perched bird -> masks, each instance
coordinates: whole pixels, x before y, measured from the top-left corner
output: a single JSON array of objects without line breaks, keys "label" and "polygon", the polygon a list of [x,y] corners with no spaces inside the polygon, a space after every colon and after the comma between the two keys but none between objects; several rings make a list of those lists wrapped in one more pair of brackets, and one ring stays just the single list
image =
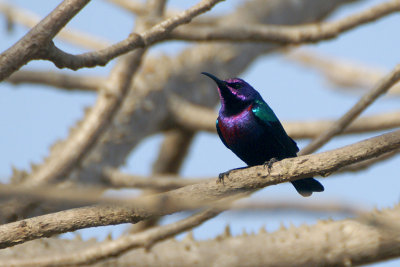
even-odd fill
[{"label": "perched bird", "polygon": [[[272,163],[275,161],[297,156],[299,149],[295,141],[288,136],[280,122],[272,110],[257,91],[253,87],[243,80],[238,78],[234,78],[226,80],[221,80],[209,73],[203,72],[201,73],[214,80],[218,87],[221,102],[221,106],[216,124],[218,134],[224,145],[232,151],[249,166],[259,165]],[[324,191],[324,187],[318,181],[313,178],[306,178],[292,182],[297,191],[303,196],[309,196],[314,192],[320,192]]]}]

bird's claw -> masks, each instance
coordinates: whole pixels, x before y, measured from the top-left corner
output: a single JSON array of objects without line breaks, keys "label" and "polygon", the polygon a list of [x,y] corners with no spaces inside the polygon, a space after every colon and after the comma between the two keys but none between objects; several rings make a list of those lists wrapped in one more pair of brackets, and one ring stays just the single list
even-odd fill
[{"label": "bird's claw", "polygon": [[270,175],[270,172],[272,167],[274,163],[280,161],[276,158],[271,158],[271,159],[265,162],[264,163],[264,168],[267,168],[268,172],[268,175]]},{"label": "bird's claw", "polygon": [[224,184],[224,180],[226,176],[227,177],[229,175],[230,171],[228,171],[226,172],[220,173],[218,177],[217,183],[221,183]]}]

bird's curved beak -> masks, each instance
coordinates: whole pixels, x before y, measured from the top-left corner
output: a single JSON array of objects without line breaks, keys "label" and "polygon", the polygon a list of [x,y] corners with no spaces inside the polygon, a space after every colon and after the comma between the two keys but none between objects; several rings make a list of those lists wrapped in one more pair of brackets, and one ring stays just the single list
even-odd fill
[{"label": "bird's curved beak", "polygon": [[223,91],[227,90],[230,91],[227,87],[226,84],[226,82],[219,79],[215,76],[211,74],[206,72],[202,72],[201,74],[202,74],[209,77],[210,78],[215,81],[219,89]]}]

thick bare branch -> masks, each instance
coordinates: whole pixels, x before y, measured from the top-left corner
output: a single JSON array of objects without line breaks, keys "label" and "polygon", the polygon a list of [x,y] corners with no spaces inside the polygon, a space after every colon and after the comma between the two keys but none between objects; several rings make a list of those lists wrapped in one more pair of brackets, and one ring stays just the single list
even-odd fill
[{"label": "thick bare branch", "polygon": [[31,60],[37,58],[41,50],[48,45],[57,33],[91,0],[64,0],[61,4],[56,7],[51,13],[32,29],[14,45],[0,55],[0,81],[2,81],[25,64]]},{"label": "thick bare branch", "polygon": [[193,27],[189,26],[174,30],[169,36],[170,39],[197,41],[225,41],[268,42],[283,44],[290,44],[309,43],[332,39],[338,36],[339,34],[364,24],[372,22],[387,15],[400,11],[400,1],[396,0],[392,0],[375,6],[369,9],[334,22],[327,22],[314,25],[296,26],[277,26],[249,25],[202,27]]},{"label": "thick bare branch", "polygon": [[[134,90],[130,91],[116,118],[116,121],[93,150],[90,156],[83,161],[82,168],[76,174],[80,181],[93,181],[93,172],[106,166],[117,167],[124,163],[127,157],[135,146],[146,137],[167,129],[172,118],[166,104],[170,94],[174,93],[191,102],[208,107],[213,107],[217,102],[217,93],[214,87],[212,86],[197,73],[206,70],[220,76],[235,75],[242,71],[256,58],[263,53],[269,52],[273,47],[269,45],[215,45],[201,45],[190,48],[173,58],[165,57],[161,60],[147,57],[143,64],[142,70],[135,81]],[[290,0],[268,1],[254,0],[239,8],[235,13],[224,17],[227,22],[234,24],[239,22],[234,18],[239,15],[243,18],[255,19],[260,22],[279,23],[285,23],[289,24],[315,20],[322,18],[328,14],[336,7],[348,0],[340,0],[332,1],[328,4],[320,5],[320,1],[312,0],[306,0],[299,11],[299,6]],[[50,157],[57,157],[57,153],[51,153]],[[274,16],[269,15],[272,11]]]},{"label": "thick bare branch", "polygon": [[69,254],[60,254],[52,256],[47,256],[40,258],[31,259],[28,261],[20,260],[8,261],[6,264],[21,266],[66,266],[88,264],[92,264],[101,260],[113,257],[117,257],[130,250],[142,247],[148,249],[158,242],[174,236],[182,232],[190,229],[201,224],[206,221],[218,215],[220,211],[209,209],[172,224],[156,227],[137,234],[132,234],[121,237],[116,240],[108,241],[95,245],[84,250]]},{"label": "thick bare branch", "polygon": [[[103,242],[99,244],[94,245],[82,250],[76,250],[75,252],[58,254],[52,256],[38,257],[28,260],[19,260],[15,259],[7,262],[8,265],[27,266],[64,266],[80,264],[92,264],[100,260],[112,257],[117,257],[129,250],[144,247],[147,249],[156,243],[199,225],[204,222],[218,215],[221,211],[213,210],[207,210],[172,224],[164,226],[160,226],[137,234],[123,236],[116,240]],[[283,210],[281,209],[299,210],[311,212],[334,212],[349,213],[353,215],[361,213],[361,209],[333,203],[314,204],[284,203],[242,203],[238,205],[233,205],[233,210],[255,210]]]},{"label": "thick bare branch", "polygon": [[78,55],[73,55],[65,52],[59,49],[52,43],[50,43],[44,48],[39,57],[41,59],[46,59],[52,61],[57,67],[62,68],[66,67],[75,70],[84,67],[88,67],[103,66],[113,59],[117,57],[139,48],[143,48],[164,40],[169,33],[175,28],[183,24],[188,23],[195,17],[211,9],[216,4],[223,0],[202,0],[202,2],[183,12],[158,24],[141,34],[133,33],[126,39],[113,45],[98,51],[85,53]]},{"label": "thick bare branch", "polygon": [[124,58],[113,70],[109,78],[101,89],[97,102],[81,125],[80,131],[76,130],[74,134],[64,146],[61,152],[57,158],[52,158],[39,168],[34,171],[25,181],[26,184],[35,185],[56,181],[66,177],[76,166],[97,141],[99,137],[108,126],[128,91],[131,86],[132,79],[140,64],[141,58],[144,52],[143,50],[138,50]]},{"label": "thick bare branch", "polygon": [[263,165],[230,172],[223,184],[210,181],[189,186],[156,195],[143,197],[138,199],[132,200],[134,204],[127,206],[108,206],[100,205],[68,210],[11,223],[0,226],[0,248],[8,247],[31,240],[52,235],[89,227],[131,222],[134,223],[146,219],[197,207],[203,207],[225,198],[242,197],[258,189],[268,186],[312,176],[322,175],[326,176],[344,166],[375,157],[400,147],[400,130],[383,135],[335,150],[317,154],[285,159],[274,164],[268,174]]},{"label": "thick bare branch", "polygon": [[[8,65],[0,69],[0,81],[7,77],[23,65],[33,59],[46,59],[52,61],[57,67],[62,68],[67,67],[74,70],[84,67],[91,67],[104,65],[114,58],[138,48],[142,48],[163,40],[170,31],[182,24],[190,22],[192,18],[211,9],[214,5],[223,0],[204,0],[199,4],[187,10],[176,16],[166,20],[156,25],[152,28],[141,35],[133,33],[126,39],[107,48],[94,52],[90,52],[79,55],[75,55],[69,54],[57,48],[51,40],[61,28],[58,26],[63,26],[90,0],[64,0],[65,6],[60,5],[52,14],[57,14],[57,10],[68,10],[64,7],[74,7],[79,5],[79,9],[73,10],[71,14],[66,11],[62,11],[66,14],[60,17],[64,19],[59,21],[50,15],[36,26],[16,44],[2,54],[0,58],[0,66]],[[55,24],[49,28],[49,21]],[[12,57],[13,61],[6,64]],[[68,21],[64,18],[68,16]]]},{"label": "thick bare branch", "polygon": [[33,71],[21,70],[14,73],[8,78],[5,81],[15,85],[27,83],[32,84],[38,84],[51,86],[63,89],[75,90],[97,91],[106,80],[102,77],[88,76],[84,76],[72,75],[58,72],[48,71]]},{"label": "thick bare branch", "polygon": [[[0,191],[2,197],[19,197],[23,196],[31,200],[39,200],[47,202],[62,202],[68,204],[90,205],[99,204],[127,205],[135,203],[135,199],[126,199],[116,196],[101,196],[104,188],[83,188],[79,187],[71,188],[61,188],[54,186],[43,186],[33,189],[22,186],[2,185]],[[355,215],[367,210],[363,205],[351,204],[336,200],[331,200],[319,201],[318,203],[298,202],[287,200],[268,199],[260,201],[244,201],[232,204],[224,205],[227,203],[210,204],[210,206],[219,209],[229,209],[232,211],[257,211],[255,210],[271,211],[271,212],[284,210],[288,211],[317,212],[341,213]],[[205,179],[196,183],[211,181]],[[194,182],[186,185],[192,185],[196,182]],[[159,207],[159,204],[155,203],[156,207]],[[197,208],[197,203],[193,205]]]},{"label": "thick bare branch", "polygon": [[[214,239],[202,241],[196,241],[190,236],[181,241],[169,240],[158,244],[149,251],[142,249],[133,250],[119,257],[94,266],[125,266],[129,265],[142,266],[161,266],[167,262],[172,266],[243,266],[243,261],[250,266],[298,266],[302,267],[311,266],[356,266],[381,261],[400,256],[399,227],[400,215],[400,206],[396,205],[393,209],[375,210],[354,219],[348,219],[336,221],[328,220],[319,222],[312,226],[304,225],[298,227],[282,228],[272,233],[268,233],[262,228],[258,234],[231,236],[229,228],[221,235]],[[0,261],[2,266],[23,261],[32,260],[39,255],[52,255],[57,254],[72,255],[81,251],[86,251],[97,246],[102,246],[94,240],[83,241],[74,240],[49,239],[45,241],[38,240],[7,250],[0,250]]]},{"label": "thick bare branch", "polygon": [[[255,44],[232,45],[224,44],[213,44],[211,45],[200,45],[189,48],[174,58],[164,57],[162,61],[152,58],[147,58],[141,71],[135,81],[134,90],[130,90],[122,106],[110,128],[82,162],[80,168],[75,170],[70,176],[78,181],[102,184],[102,180],[97,172],[107,166],[117,167],[124,163],[127,157],[135,146],[146,137],[166,129],[166,124],[170,126],[171,117],[166,104],[167,96],[173,92],[196,104],[212,107],[217,103],[216,89],[198,75],[202,71],[206,70],[220,76],[237,75],[242,71],[255,59],[264,53],[270,52],[276,46],[265,44],[261,45]],[[241,6],[233,13],[223,17],[223,21],[232,25],[240,22],[236,19],[239,14],[243,21],[250,21],[259,23],[290,24],[296,24],[320,20],[329,14],[337,7],[353,0],[334,0],[323,4],[318,0],[305,0],[301,6],[291,0],[275,0],[266,2],[261,0],[253,0]],[[34,208],[24,209],[20,212],[14,210],[12,218],[35,216],[57,209],[52,208],[44,210],[35,204]],[[64,143],[69,141],[76,131],[76,126],[72,131],[68,140],[58,143],[50,150],[50,155],[45,162],[49,162],[53,158],[57,158],[64,148]],[[13,180],[17,182],[23,180],[25,175],[16,175]],[[10,206],[4,206],[3,214],[7,214]],[[42,164],[34,169],[42,168]],[[80,128],[81,122],[77,127]]]},{"label": "thick bare branch", "polygon": [[[69,29],[64,28],[57,34],[57,38],[65,41],[85,48],[94,49],[101,49],[105,47],[109,46],[109,42],[98,37],[89,35],[88,33],[84,33],[74,29],[68,28]],[[18,23],[28,28],[32,28],[40,22],[40,17],[32,12],[15,6],[5,2],[0,2],[0,12],[11,19],[11,23]]]}]

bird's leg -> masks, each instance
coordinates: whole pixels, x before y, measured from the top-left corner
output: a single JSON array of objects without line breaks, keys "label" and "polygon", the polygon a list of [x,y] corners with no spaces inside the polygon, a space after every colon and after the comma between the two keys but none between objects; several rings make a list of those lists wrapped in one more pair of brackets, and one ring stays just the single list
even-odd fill
[{"label": "bird's leg", "polygon": [[263,165],[265,169],[267,166],[268,170],[268,175],[270,175],[270,173],[272,166],[274,163],[279,161],[278,159],[273,157],[274,158],[272,158],[269,160],[265,162],[264,163]]},{"label": "bird's leg", "polygon": [[220,173],[218,177],[217,183],[220,183],[224,184],[224,178],[227,177],[229,176],[227,175],[231,174],[229,173],[233,171],[243,169],[248,167],[240,167],[238,168],[232,169],[228,171]]}]

